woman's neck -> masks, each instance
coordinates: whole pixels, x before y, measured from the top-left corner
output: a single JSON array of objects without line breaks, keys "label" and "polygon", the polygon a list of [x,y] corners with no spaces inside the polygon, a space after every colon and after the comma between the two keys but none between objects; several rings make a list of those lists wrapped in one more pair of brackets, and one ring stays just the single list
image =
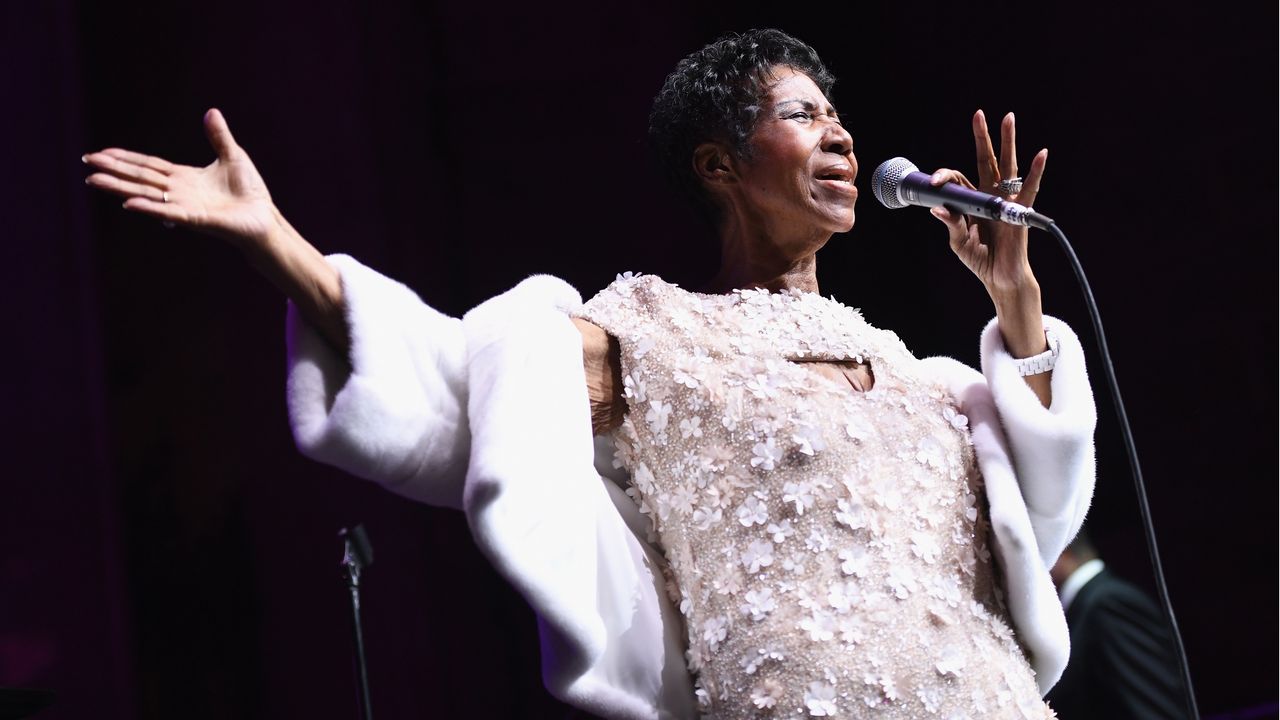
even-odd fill
[{"label": "woman's neck", "polygon": [[830,235],[815,233],[808,237],[784,238],[775,237],[757,224],[740,223],[728,218],[721,229],[721,263],[719,271],[705,286],[707,291],[713,293],[726,293],[735,289],[758,288],[774,293],[794,289],[806,292],[818,292],[816,273],[816,251],[823,246]]}]

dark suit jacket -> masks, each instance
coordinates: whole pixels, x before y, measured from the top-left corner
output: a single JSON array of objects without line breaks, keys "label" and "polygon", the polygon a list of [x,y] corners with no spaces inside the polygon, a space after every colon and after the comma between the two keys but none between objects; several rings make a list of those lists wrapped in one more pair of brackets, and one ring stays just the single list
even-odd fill
[{"label": "dark suit jacket", "polygon": [[1104,569],[1079,590],[1067,611],[1071,648],[1069,663],[1061,679],[1045,698],[1063,720],[1174,718],[1181,720],[1186,717],[1182,697],[1180,675],[1163,615],[1154,602],[1137,587]]}]

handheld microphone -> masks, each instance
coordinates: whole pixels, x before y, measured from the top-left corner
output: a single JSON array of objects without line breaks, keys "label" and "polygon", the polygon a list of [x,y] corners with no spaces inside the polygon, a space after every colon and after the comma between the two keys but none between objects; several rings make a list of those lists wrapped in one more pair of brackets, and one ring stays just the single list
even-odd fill
[{"label": "handheld microphone", "polygon": [[873,173],[872,186],[876,198],[890,210],[913,205],[928,207],[942,206],[951,211],[1001,222],[1046,230],[1054,221],[1028,207],[985,193],[969,189],[950,181],[937,187],[931,184],[931,176],[919,171],[918,167],[905,158],[897,157],[883,162]]}]

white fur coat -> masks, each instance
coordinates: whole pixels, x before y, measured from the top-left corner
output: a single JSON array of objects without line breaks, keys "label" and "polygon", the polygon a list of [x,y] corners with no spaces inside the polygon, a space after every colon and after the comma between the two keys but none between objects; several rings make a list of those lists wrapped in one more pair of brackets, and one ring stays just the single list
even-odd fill
[{"label": "white fur coat", "polygon": [[[544,684],[558,699],[605,718],[687,718],[697,716],[679,619],[661,586],[661,553],[644,541],[646,524],[610,466],[611,446],[592,434],[582,363],[581,337],[567,315],[583,301],[570,285],[551,276],[534,276],[456,319],[436,312],[405,287],[340,254],[328,259],[340,271],[351,336],[350,367],[289,307],[287,402],[295,439],[302,453],[422,502],[464,510],[478,547],[528,601],[539,617]],[[1052,407],[1044,409],[1017,372],[993,320],[982,334],[982,374],[947,357],[924,361],[949,383],[969,421],[987,491],[997,559],[1005,573],[1006,602],[1044,694],[1058,680],[1070,654],[1067,627],[1047,570],[1081,526],[1094,486],[1093,430],[1096,415],[1079,342],[1067,325],[1046,316],[1062,347],[1052,379]]]}]

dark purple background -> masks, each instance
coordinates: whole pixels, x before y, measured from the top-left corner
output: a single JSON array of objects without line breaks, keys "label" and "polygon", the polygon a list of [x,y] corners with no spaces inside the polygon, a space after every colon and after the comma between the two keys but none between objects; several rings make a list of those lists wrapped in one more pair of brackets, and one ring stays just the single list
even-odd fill
[{"label": "dark purple background", "polygon": [[[950,5],[943,11],[842,2],[781,4],[775,13],[744,12],[737,4],[496,4],[459,0],[364,4],[349,2],[100,3],[47,0],[5,3],[0,25],[3,160],[4,484],[0,516],[0,685],[55,689],[59,700],[41,718],[354,717],[347,604],[337,571],[339,526],[364,521],[377,551],[365,594],[372,685],[379,717],[573,717],[540,687],[533,616],[478,555],[459,514],[414,505],[295,454],[283,409],[283,300],[225,245],[131,215],[83,186],[82,152],[115,144],[198,165],[211,160],[199,123],[205,108],[220,106],[293,224],[324,252],[348,252],[407,283],[438,308],[457,314],[536,271],[560,274],[589,296],[623,270],[654,272],[691,287],[711,272],[715,250],[690,217],[668,199],[642,157],[649,100],[677,59],[725,30],[775,24],[814,44],[841,80],[836,95],[861,163],[858,227],[822,252],[822,288],[899,333],[919,355],[946,353],[976,363],[977,333],[992,311],[982,289],[950,255],[942,226],[922,211],[887,214],[870,197],[870,170],[890,155],[972,171],[969,113],[1018,111],[1023,162],[1040,146],[1052,149],[1039,209],[1060,219],[1094,282],[1139,445],[1168,579],[1206,714],[1276,701],[1277,92],[1274,3],[1265,12],[1161,3]],[[1123,574],[1151,587],[1134,494],[1094,355],[1101,463],[1092,524],[1105,557]],[[1049,313],[1068,319],[1092,348],[1082,303],[1061,255],[1047,236],[1036,236],[1033,257]]]}]

